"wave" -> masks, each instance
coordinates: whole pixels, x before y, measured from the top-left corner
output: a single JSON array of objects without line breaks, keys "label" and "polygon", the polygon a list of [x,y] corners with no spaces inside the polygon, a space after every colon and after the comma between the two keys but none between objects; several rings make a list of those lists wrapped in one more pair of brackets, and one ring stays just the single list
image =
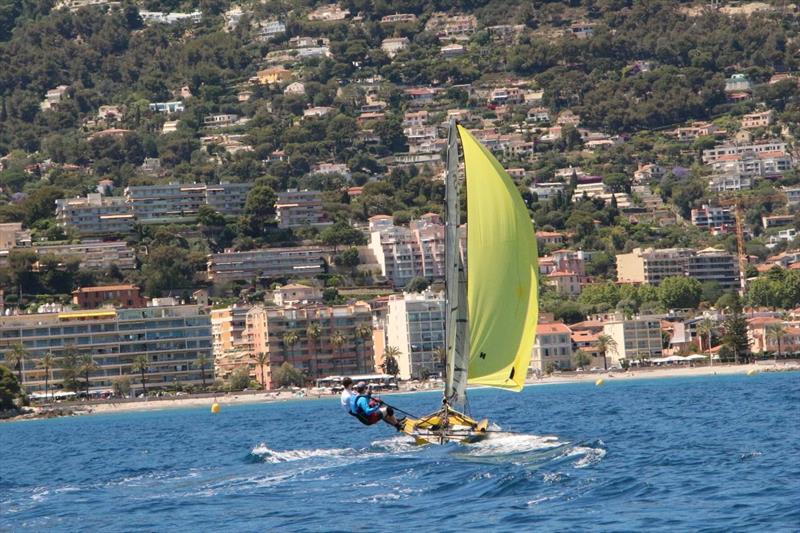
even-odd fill
[{"label": "wave", "polygon": [[303,449],[279,451],[270,449],[266,443],[260,443],[251,450],[250,455],[265,462],[272,463],[281,463],[306,460],[307,459],[323,457],[339,457],[352,455],[357,452],[352,448],[316,449]]}]

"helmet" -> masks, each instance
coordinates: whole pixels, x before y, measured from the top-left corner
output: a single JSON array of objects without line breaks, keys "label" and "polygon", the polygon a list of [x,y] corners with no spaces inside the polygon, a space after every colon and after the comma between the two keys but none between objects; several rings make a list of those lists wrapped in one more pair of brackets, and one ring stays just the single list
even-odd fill
[{"label": "helmet", "polygon": [[367,386],[367,384],[363,381],[359,381],[355,386],[354,388],[359,392],[362,392],[366,390]]}]

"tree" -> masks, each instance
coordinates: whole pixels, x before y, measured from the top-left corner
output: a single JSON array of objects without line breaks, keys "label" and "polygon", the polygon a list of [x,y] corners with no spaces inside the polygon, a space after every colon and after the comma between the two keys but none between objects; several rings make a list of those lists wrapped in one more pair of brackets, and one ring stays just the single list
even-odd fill
[{"label": "tree", "polygon": [[406,284],[404,288],[404,292],[415,293],[420,293],[424,291],[428,288],[430,284],[428,280],[422,277],[414,277]]},{"label": "tree", "polygon": [[354,338],[356,343],[356,346],[361,345],[361,360],[359,363],[359,371],[366,371],[370,366],[374,366],[374,360],[372,365],[367,365],[365,350],[366,341],[372,337],[373,331],[371,325],[366,323],[363,323],[356,326],[354,334]]},{"label": "tree", "polygon": [[401,352],[397,347],[391,346],[387,346],[384,351],[384,359],[381,367],[384,373],[395,377],[395,381],[400,372],[399,364],[397,358]]},{"label": "tree", "polygon": [[317,375],[317,356],[318,344],[321,333],[321,329],[318,323],[311,322],[306,329],[306,335],[308,339],[309,350],[313,350],[311,354],[312,375]]},{"label": "tree", "polygon": [[596,347],[598,351],[602,354],[604,365],[604,369],[608,370],[607,359],[607,352],[609,349],[613,350],[617,350],[617,343],[611,336],[604,334],[600,334],[597,340]]},{"label": "tree", "polygon": [[201,373],[202,386],[205,391],[206,388],[206,381],[205,368],[209,363],[209,359],[205,353],[201,353],[197,358],[196,363],[199,366]]},{"label": "tree", "polygon": [[360,262],[358,249],[354,247],[351,247],[338,254],[334,257],[334,262],[337,266],[344,267],[353,268],[357,266]]},{"label": "tree", "polygon": [[301,372],[288,362],[284,362],[276,371],[273,377],[273,381],[280,387],[285,387],[296,386],[301,387],[304,383],[304,376]]},{"label": "tree", "polygon": [[79,356],[75,350],[71,348],[68,348],[60,360],[60,364],[62,375],[62,381],[63,387],[67,390],[77,392],[80,387],[80,375],[81,373]]},{"label": "tree", "polygon": [[6,363],[12,368],[16,368],[18,375],[18,380],[21,386],[24,384],[23,373],[24,361],[28,358],[29,354],[22,343],[18,342],[13,344],[5,354]]},{"label": "tree", "polygon": [[588,354],[581,350],[577,350],[574,354],[574,360],[576,368],[580,368],[588,366],[591,364],[591,358]]},{"label": "tree", "polygon": [[366,237],[362,231],[352,227],[346,222],[340,221],[330,226],[321,232],[320,237],[323,244],[334,247],[334,253],[338,252],[338,247],[344,245],[356,246],[366,244]]},{"label": "tree", "polygon": [[258,364],[261,371],[262,389],[266,391],[267,385],[267,381],[265,377],[264,369],[265,365],[269,363],[269,356],[266,352],[262,352],[256,355],[256,364]]},{"label": "tree", "polygon": [[81,356],[80,363],[80,373],[83,375],[85,383],[85,388],[87,396],[88,397],[90,390],[90,374],[99,368],[97,364],[90,353],[86,353]]},{"label": "tree", "polygon": [[131,387],[131,383],[129,377],[122,377],[115,380],[112,385],[112,389],[115,396],[123,398],[127,397],[130,393]]},{"label": "tree", "polygon": [[48,352],[45,356],[39,359],[36,364],[37,368],[44,370],[45,376],[45,394],[46,400],[49,395],[49,381],[51,377],[51,372],[54,367],[56,363],[55,358],[51,352]]},{"label": "tree", "polygon": [[299,340],[298,334],[294,331],[289,331],[284,334],[283,338],[283,342],[286,348],[291,362],[294,362],[294,347]]},{"label": "tree", "polygon": [[270,223],[274,222],[274,218],[276,213],[275,205],[277,200],[277,196],[272,188],[266,185],[257,185],[250,190],[245,203],[244,212],[247,224],[254,236],[263,234],[264,230]]},{"label": "tree", "polygon": [[337,330],[333,334],[331,338],[331,343],[335,349],[335,355],[336,359],[334,363],[334,369],[336,366],[337,361],[340,365],[340,372],[343,367],[341,360],[341,350],[346,341],[345,337],[342,332]]},{"label": "tree", "polygon": [[140,381],[143,389],[143,393],[146,397],[147,393],[145,375],[149,368],[149,361],[147,355],[143,354],[138,354],[134,359],[132,365],[131,370],[140,374]]},{"label": "tree", "polygon": [[666,309],[694,309],[699,305],[702,294],[702,284],[697,280],[693,278],[683,277],[670,277],[661,281],[658,290],[659,300]]},{"label": "tree", "polygon": [[246,367],[239,367],[230,374],[228,386],[231,391],[239,391],[243,390],[249,386],[250,382],[249,369]]},{"label": "tree", "polygon": [[746,319],[738,310],[734,310],[731,314],[727,316],[723,324],[723,335],[722,342],[729,352],[733,354],[735,363],[745,362],[749,362],[750,356],[750,343],[748,335],[748,328]]},{"label": "tree", "polygon": [[15,408],[14,399],[18,397],[21,392],[21,388],[19,382],[11,370],[0,364],[0,410],[10,410]]},{"label": "tree", "polygon": [[775,364],[777,364],[777,360],[782,356],[782,343],[787,334],[786,328],[783,323],[774,323],[767,326],[766,331],[767,339],[774,341],[777,345],[777,351],[775,355]]},{"label": "tree", "polygon": [[707,339],[706,347],[706,351],[709,356],[709,366],[713,365],[712,358],[713,356],[710,351],[711,349],[711,336],[715,326],[714,322],[708,318],[704,318],[698,325],[697,330],[699,335],[701,339],[701,349],[702,347],[702,336],[705,335]]}]

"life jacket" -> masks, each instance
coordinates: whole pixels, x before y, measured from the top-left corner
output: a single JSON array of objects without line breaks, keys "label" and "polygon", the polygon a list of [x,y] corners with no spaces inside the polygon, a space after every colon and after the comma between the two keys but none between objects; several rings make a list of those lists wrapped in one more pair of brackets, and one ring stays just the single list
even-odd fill
[{"label": "life jacket", "polygon": [[360,394],[358,395],[352,395],[349,400],[349,414],[357,418],[362,424],[371,425],[368,417],[361,406],[357,404],[360,398],[369,398],[369,407],[373,407],[379,403],[374,400],[367,394]]}]

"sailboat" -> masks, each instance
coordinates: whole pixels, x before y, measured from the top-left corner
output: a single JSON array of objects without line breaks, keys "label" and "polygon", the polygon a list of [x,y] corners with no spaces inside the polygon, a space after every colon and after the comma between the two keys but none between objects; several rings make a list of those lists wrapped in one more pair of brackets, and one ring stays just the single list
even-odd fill
[{"label": "sailboat", "polygon": [[[466,387],[468,383],[517,391],[522,390],[530,362],[538,317],[538,260],[537,243],[530,216],[514,182],[493,155],[467,129],[450,121],[446,178],[445,260],[446,264],[446,313],[445,334],[446,344],[445,387],[441,407],[427,416],[406,418],[401,429],[421,444],[442,444],[450,442],[474,442],[488,436],[491,431],[488,419],[475,420],[469,413]],[[466,259],[459,252],[459,216],[458,143],[460,139],[464,162],[468,220]]]}]

